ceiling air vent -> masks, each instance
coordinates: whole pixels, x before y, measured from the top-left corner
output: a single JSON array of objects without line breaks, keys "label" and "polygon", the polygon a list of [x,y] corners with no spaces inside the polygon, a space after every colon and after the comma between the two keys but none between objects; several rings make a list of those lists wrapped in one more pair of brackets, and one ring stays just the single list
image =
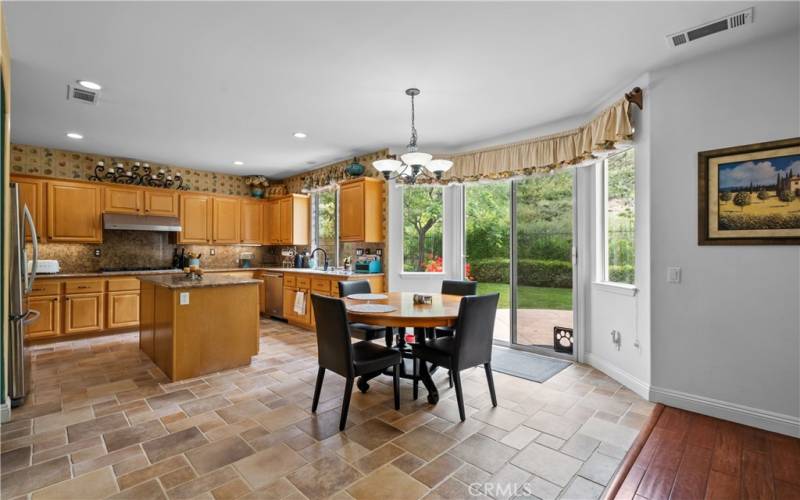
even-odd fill
[{"label": "ceiling air vent", "polygon": [[73,100],[89,104],[97,104],[99,97],[99,91],[90,90],[69,85],[68,86],[68,91],[67,100]]},{"label": "ceiling air vent", "polygon": [[680,46],[707,36],[724,31],[740,27],[753,22],[753,7],[745,10],[734,13],[724,18],[712,21],[699,26],[668,35],[666,38],[669,45],[675,47]]}]

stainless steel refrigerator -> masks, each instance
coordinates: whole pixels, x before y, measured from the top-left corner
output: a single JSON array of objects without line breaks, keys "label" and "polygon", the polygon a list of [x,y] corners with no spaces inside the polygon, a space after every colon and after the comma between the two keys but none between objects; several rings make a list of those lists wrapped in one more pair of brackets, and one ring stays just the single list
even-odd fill
[{"label": "stainless steel refrigerator", "polygon": [[[23,404],[30,387],[30,357],[25,334],[26,325],[38,319],[39,311],[28,309],[26,295],[31,291],[38,265],[38,237],[31,213],[27,205],[20,206],[18,185],[12,182],[10,187],[11,217],[10,273],[9,322],[10,326],[9,349],[9,394],[12,408]],[[26,234],[31,236],[33,253],[30,272],[28,271],[26,249]]]}]

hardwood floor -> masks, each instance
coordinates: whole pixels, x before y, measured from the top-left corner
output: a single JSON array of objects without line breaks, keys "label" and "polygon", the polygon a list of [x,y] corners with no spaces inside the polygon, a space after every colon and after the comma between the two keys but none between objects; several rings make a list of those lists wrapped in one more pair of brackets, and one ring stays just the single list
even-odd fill
[{"label": "hardwood floor", "polygon": [[794,438],[666,406],[657,417],[657,421],[615,495],[610,496],[618,500],[640,499],[657,500],[670,499],[800,499],[800,440]]}]

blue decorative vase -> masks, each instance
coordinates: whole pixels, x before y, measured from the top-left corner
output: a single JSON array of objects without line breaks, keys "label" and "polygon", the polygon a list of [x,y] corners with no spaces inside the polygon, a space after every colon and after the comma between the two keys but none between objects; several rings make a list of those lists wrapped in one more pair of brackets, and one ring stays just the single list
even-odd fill
[{"label": "blue decorative vase", "polygon": [[346,167],[345,171],[349,176],[354,177],[358,177],[364,174],[366,168],[362,164],[358,163],[357,159],[354,157],[352,163]]},{"label": "blue decorative vase", "polygon": [[257,186],[252,186],[250,190],[251,192],[251,196],[255,198],[263,198],[265,191],[263,187]]}]

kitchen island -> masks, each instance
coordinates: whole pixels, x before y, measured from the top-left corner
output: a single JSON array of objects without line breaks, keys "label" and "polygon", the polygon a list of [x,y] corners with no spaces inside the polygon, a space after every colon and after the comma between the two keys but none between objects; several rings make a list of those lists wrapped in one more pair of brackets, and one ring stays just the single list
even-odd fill
[{"label": "kitchen island", "polygon": [[159,275],[139,276],[140,286],[140,347],[173,382],[232,368],[248,365],[258,351],[259,339],[259,280],[246,277],[206,274],[200,280],[193,280],[181,275]]}]

